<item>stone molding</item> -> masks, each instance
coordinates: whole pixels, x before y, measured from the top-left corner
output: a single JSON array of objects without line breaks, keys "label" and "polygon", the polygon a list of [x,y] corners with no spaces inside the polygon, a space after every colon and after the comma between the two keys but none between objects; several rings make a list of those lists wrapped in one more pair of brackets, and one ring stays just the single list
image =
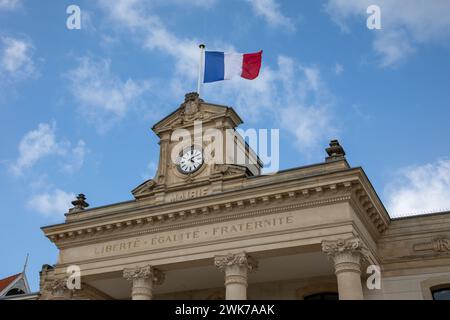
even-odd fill
[{"label": "stone molding", "polygon": [[[59,244],[72,243],[78,241],[85,242],[87,237],[95,236],[97,241],[100,235],[108,236],[113,230],[121,230],[125,231],[131,227],[147,227],[147,229],[136,232],[134,229],[133,234],[142,234],[185,227],[191,225],[222,221],[245,215],[262,215],[305,207],[336,203],[350,200],[352,196],[359,202],[380,234],[387,229],[388,222],[380,218],[381,214],[377,211],[359,182],[353,181],[322,185],[311,188],[305,188],[280,192],[276,192],[262,196],[240,199],[209,205],[201,205],[184,210],[179,210],[155,215],[136,217],[114,223],[106,222],[92,226],[86,226],[73,230],[50,233],[46,236],[53,242]],[[230,209],[239,210],[249,210],[247,212],[236,215],[228,215],[224,217],[223,213],[229,213]],[[266,208],[268,203],[275,203],[279,206],[273,208]],[[280,206],[280,200],[289,200],[285,206]]]}]

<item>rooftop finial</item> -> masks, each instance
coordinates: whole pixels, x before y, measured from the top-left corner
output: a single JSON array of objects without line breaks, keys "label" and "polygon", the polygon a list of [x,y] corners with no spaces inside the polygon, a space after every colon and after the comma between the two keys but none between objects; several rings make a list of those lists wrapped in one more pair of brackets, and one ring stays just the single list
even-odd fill
[{"label": "rooftop finial", "polygon": [[72,213],[84,210],[85,208],[89,207],[89,204],[85,201],[86,199],[85,195],[80,193],[77,197],[77,199],[71,202],[74,206],[73,208],[69,209],[69,213]]},{"label": "rooftop finial", "polygon": [[199,98],[199,94],[196,92],[192,92],[185,94],[185,102],[191,101],[195,101]]},{"label": "rooftop finial", "polygon": [[326,162],[337,160],[345,159],[345,154],[346,154],[343,148],[339,143],[340,142],[336,139],[330,141],[329,146],[326,150],[328,157],[326,157]]}]

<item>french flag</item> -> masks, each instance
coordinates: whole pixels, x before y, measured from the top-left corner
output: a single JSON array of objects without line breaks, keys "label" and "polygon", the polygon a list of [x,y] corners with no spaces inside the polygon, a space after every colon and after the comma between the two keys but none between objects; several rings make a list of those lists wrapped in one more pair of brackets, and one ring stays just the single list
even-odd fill
[{"label": "french flag", "polygon": [[228,53],[213,51],[205,51],[204,68],[204,75],[203,82],[206,83],[224,80],[228,80],[236,76],[239,76],[246,79],[252,80],[258,77],[261,66],[262,58],[262,51],[255,53],[247,53],[243,54],[237,53]]}]

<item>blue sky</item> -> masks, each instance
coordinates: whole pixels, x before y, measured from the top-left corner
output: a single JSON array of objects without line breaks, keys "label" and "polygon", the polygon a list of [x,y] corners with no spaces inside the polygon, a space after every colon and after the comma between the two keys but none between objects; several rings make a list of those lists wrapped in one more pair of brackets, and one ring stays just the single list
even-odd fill
[{"label": "blue sky", "polygon": [[[450,4],[447,0],[419,1],[382,0],[376,1],[354,0],[292,1],[270,0],[193,0],[187,5],[183,0],[121,1],[0,0],[0,189],[2,205],[0,231],[2,241],[0,278],[21,271],[26,254],[30,253],[28,276],[34,290],[38,289],[38,273],[43,263],[56,263],[57,250],[41,233],[40,226],[62,222],[74,194],[84,192],[92,207],[131,199],[131,190],[154,173],[158,158],[157,138],[149,129],[155,122],[178,107],[186,93],[196,89],[198,43],[205,43],[210,50],[249,52],[264,50],[262,71],[258,79],[251,81],[238,79],[205,85],[201,96],[208,101],[233,106],[245,121],[244,128],[280,128],[280,166],[284,169],[323,161],[328,140],[337,137],[345,148],[350,165],[363,167],[392,216],[450,208],[450,147],[449,141],[450,97]],[[376,3],[381,9],[382,30],[368,30],[366,7]],[[81,8],[82,30],[68,30],[66,8],[73,3]]]}]

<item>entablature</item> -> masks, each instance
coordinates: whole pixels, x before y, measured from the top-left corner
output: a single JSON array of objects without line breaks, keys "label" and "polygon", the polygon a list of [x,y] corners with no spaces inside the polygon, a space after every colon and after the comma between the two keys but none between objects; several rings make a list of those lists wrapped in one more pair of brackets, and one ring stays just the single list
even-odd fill
[{"label": "entablature", "polygon": [[380,235],[387,229],[389,219],[383,209],[374,197],[365,181],[360,168],[299,180],[285,181],[281,183],[237,190],[189,200],[157,205],[147,205],[138,201],[122,204],[123,210],[112,211],[112,214],[93,215],[89,216],[89,211],[83,212],[84,218],[67,222],[67,223],[43,228],[45,235],[60,248],[115,237],[125,237],[140,233],[148,233],[185,227],[190,225],[211,223],[221,220],[237,220],[245,216],[261,216],[278,212],[292,211],[310,207],[317,207],[342,202],[356,202],[365,218]]}]

